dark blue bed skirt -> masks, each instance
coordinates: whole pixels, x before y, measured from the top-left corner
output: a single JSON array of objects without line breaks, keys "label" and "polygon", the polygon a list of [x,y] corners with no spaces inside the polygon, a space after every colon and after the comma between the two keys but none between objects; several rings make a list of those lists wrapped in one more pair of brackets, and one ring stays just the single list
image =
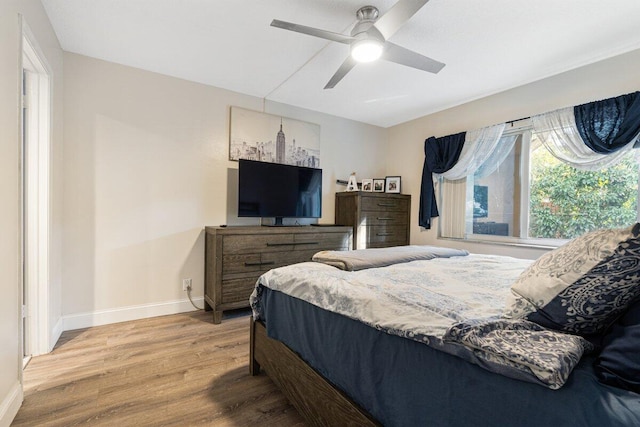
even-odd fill
[{"label": "dark blue bed skirt", "polygon": [[566,384],[560,390],[551,390],[538,385],[516,380],[492,373],[459,358],[414,341],[385,333],[338,314],[323,310],[308,303],[264,287],[260,306],[261,316],[266,325],[268,336],[284,343],[327,379],[344,392],[385,426],[598,426],[640,426],[640,394],[600,384],[594,375],[591,357],[585,357],[574,370]]}]

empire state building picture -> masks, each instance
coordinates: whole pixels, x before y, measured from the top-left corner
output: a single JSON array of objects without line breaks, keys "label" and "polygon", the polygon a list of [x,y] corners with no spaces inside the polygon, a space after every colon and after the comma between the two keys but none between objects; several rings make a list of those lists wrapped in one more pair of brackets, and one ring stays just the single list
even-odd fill
[{"label": "empire state building picture", "polygon": [[231,117],[229,155],[230,160],[246,159],[317,168],[320,167],[320,125],[301,121],[279,116],[253,111],[237,107],[231,107]]},{"label": "empire state building picture", "polygon": [[276,163],[285,164],[286,145],[285,140],[285,135],[282,128],[282,122],[281,122],[279,131],[276,138]]}]

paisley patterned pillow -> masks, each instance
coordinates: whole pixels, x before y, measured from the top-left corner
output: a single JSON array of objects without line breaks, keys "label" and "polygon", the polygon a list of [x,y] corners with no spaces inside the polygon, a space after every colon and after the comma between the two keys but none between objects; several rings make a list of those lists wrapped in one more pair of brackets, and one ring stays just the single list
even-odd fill
[{"label": "paisley patterned pillow", "polygon": [[542,256],[527,269],[521,275],[512,287],[505,312],[505,317],[524,318],[549,328],[580,335],[589,335],[602,332],[635,300],[640,297],[640,223],[625,229],[599,230],[586,234]]}]

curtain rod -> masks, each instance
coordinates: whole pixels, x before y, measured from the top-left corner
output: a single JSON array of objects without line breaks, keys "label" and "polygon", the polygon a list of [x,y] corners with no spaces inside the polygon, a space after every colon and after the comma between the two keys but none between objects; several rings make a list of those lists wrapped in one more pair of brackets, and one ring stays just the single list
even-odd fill
[{"label": "curtain rod", "polygon": [[513,120],[506,121],[505,124],[512,124],[519,121],[526,120],[531,118],[531,116],[526,116],[528,117],[525,117]]}]

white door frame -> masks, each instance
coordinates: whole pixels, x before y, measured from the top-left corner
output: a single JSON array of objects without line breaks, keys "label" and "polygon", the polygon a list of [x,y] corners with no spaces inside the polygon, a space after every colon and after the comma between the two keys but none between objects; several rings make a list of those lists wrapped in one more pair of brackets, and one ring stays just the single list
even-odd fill
[{"label": "white door frame", "polygon": [[22,23],[22,68],[27,72],[27,93],[23,102],[27,102],[26,121],[26,139],[23,143],[23,157],[25,196],[23,205],[26,209],[23,242],[25,246],[25,269],[23,284],[27,296],[26,309],[28,334],[25,346],[33,356],[48,353],[51,349],[49,319],[49,266],[51,209],[50,198],[51,176],[51,69],[37,43],[33,34],[23,18]]}]

